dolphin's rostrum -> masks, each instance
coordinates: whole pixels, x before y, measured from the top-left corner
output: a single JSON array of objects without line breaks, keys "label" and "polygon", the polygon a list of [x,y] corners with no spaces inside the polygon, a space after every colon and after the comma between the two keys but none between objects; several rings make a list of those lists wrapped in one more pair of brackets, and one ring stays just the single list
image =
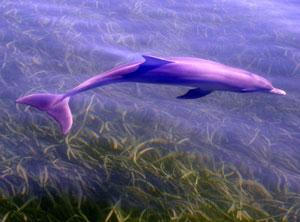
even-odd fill
[{"label": "dolphin's rostrum", "polygon": [[202,59],[185,57],[177,57],[166,59],[143,55],[144,61],[124,66],[119,67],[101,74],[95,76],[87,80],[64,94],[34,94],[22,97],[16,100],[17,103],[29,105],[46,112],[56,120],[59,124],[63,133],[66,134],[70,131],[72,124],[72,115],[68,103],[70,97],[78,93],[101,86],[114,83],[129,82],[135,82],[159,84],[181,85],[194,87],[183,95],[176,97],[180,99],[194,99],[202,97],[212,92],[217,90],[237,92],[243,93],[248,92],[264,92],[283,95],[286,95],[285,91],[273,87],[269,81],[262,77],[244,70],[231,67],[212,61]]}]

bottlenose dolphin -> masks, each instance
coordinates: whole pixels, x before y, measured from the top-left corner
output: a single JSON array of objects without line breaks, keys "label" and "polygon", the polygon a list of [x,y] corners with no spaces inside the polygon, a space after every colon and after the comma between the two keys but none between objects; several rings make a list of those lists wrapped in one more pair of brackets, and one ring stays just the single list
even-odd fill
[{"label": "bottlenose dolphin", "polygon": [[179,99],[194,99],[202,97],[209,94],[213,91],[219,90],[237,92],[243,93],[248,92],[263,92],[284,95],[287,93],[280,89],[273,87],[269,81],[262,77],[244,70],[227,66],[216,62],[202,59],[185,57],[176,57],[167,59],[143,55],[144,61],[118,67],[111,70],[95,76],[87,80],[63,94],[34,94],[22,97],[16,100],[17,103],[29,105],[46,112],[56,120],[59,124],[63,133],[66,134],[70,131],[73,121],[72,116],[68,102],[70,97],[90,89],[108,84],[126,82],[134,82],[158,84],[182,85],[194,87],[185,94],[177,97]]}]

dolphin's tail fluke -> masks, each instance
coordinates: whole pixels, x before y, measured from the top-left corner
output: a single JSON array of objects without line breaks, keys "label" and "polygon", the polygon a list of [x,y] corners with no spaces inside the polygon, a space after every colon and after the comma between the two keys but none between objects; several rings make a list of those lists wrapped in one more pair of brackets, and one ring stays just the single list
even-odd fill
[{"label": "dolphin's tail fluke", "polygon": [[51,116],[58,122],[63,133],[66,134],[69,132],[72,126],[72,121],[73,123],[71,111],[68,103],[69,101],[69,97],[65,98],[64,97],[63,95],[57,94],[33,94],[27,96],[21,97],[15,101],[17,102],[17,103],[29,105],[46,112]]}]

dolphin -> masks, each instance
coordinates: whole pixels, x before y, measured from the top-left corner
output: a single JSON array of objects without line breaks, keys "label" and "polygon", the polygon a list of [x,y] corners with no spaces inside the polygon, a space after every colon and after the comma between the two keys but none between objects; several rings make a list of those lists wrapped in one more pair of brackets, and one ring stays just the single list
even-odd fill
[{"label": "dolphin", "polygon": [[179,99],[196,99],[207,95],[214,91],[220,90],[243,93],[250,92],[262,92],[282,95],[286,95],[286,91],[273,87],[269,81],[258,75],[241,69],[235,68],[212,61],[203,59],[186,57],[163,58],[155,57],[147,55],[143,55],[144,61],[118,67],[95,76],[87,80],[63,94],[48,94],[48,93],[28,95],[17,99],[16,103],[29,105],[47,113],[59,123],[62,133],[66,134],[70,131],[73,122],[69,102],[70,97],[82,92],[98,87],[114,83],[131,82],[188,86],[192,88],[184,94],[177,97]]}]

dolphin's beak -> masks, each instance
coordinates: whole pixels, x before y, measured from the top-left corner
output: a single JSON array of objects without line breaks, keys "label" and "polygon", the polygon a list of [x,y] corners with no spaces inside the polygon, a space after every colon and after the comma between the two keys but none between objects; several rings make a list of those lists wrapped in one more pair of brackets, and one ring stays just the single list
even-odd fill
[{"label": "dolphin's beak", "polygon": [[287,94],[285,91],[277,88],[274,88],[269,91],[269,92],[274,94],[285,95]]}]

